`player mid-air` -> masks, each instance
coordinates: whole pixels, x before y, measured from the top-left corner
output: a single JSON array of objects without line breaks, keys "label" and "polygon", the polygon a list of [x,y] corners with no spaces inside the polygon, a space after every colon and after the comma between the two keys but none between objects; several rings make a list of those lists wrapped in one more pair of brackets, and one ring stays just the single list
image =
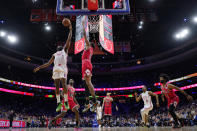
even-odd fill
[{"label": "player mid-air", "polygon": [[166,74],[161,74],[159,77],[161,84],[162,95],[162,99],[163,103],[165,101],[164,96],[166,97],[168,105],[166,106],[168,106],[168,110],[170,114],[173,118],[175,123],[174,124],[173,128],[180,128],[182,123],[182,122],[178,117],[175,112],[175,110],[179,102],[179,97],[175,94],[175,90],[179,91],[183,94],[185,95],[188,100],[193,100],[192,96],[188,95],[185,91],[182,90],[178,87],[174,85],[169,83],[169,76]]},{"label": "player mid-air", "polygon": [[[91,61],[93,54],[94,47],[94,43],[92,42],[90,43],[88,39],[86,34],[85,25],[84,21],[82,22],[83,28],[83,33],[85,40],[85,48],[82,55],[82,80],[84,81],[83,86],[85,86],[85,92],[86,98],[85,107],[83,111],[84,112],[88,111],[92,106],[92,111],[94,112],[97,106],[98,102],[96,98],[95,93],[94,87],[91,81],[92,75],[92,65]],[[92,98],[92,103],[93,101],[92,105],[89,100],[89,94],[91,94]]]},{"label": "player mid-air", "polygon": [[67,86],[66,88],[67,82],[67,78],[68,70],[67,65],[68,49],[69,51],[72,35],[72,25],[70,21],[70,20],[65,18],[62,23],[63,23],[64,26],[69,27],[70,32],[69,33],[68,38],[64,47],[60,46],[57,47],[57,52],[53,54],[50,60],[46,63],[34,69],[34,72],[36,72],[51,65],[53,63],[54,63],[52,79],[53,77],[56,89],[55,94],[56,92],[56,97],[58,106],[56,110],[57,112],[61,110],[62,102],[61,104],[60,97],[60,90],[59,92],[60,85],[60,81],[63,88],[64,97],[66,104],[66,108],[70,108],[68,107],[67,98]]},{"label": "player mid-air", "polygon": [[135,92],[135,98],[138,103],[142,98],[144,103],[144,108],[140,111],[142,119],[142,123],[143,127],[144,125],[148,127],[150,127],[150,125],[148,121],[148,116],[149,112],[153,109],[153,106],[152,102],[151,97],[152,96],[156,97],[156,104],[158,108],[159,106],[159,102],[158,95],[150,91],[147,91],[147,89],[145,85],[142,89],[143,93],[142,93],[138,96],[137,92],[136,94]]},{"label": "player mid-air", "polygon": [[[76,122],[76,126],[74,127],[78,127],[76,128],[80,127],[80,119],[79,112],[78,110],[80,106],[79,105],[75,97],[74,81],[75,80],[71,79],[69,81],[69,85],[67,86],[68,92],[68,103],[71,110],[71,111],[75,113]],[[66,115],[67,109],[66,110],[65,106],[62,105],[61,112],[61,114],[57,115],[55,118],[50,121],[49,125],[49,129],[51,128],[53,123],[60,118],[62,118]],[[65,102],[63,98],[62,103],[64,103]]]}]

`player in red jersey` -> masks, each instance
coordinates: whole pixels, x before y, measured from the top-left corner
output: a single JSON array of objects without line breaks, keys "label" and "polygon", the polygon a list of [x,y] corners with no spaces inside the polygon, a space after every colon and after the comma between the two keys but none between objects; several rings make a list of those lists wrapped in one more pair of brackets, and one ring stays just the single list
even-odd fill
[{"label": "player in red jersey", "polygon": [[[85,41],[86,45],[85,43],[85,48],[82,55],[82,80],[84,81],[83,86],[85,86],[85,90],[86,98],[85,107],[83,111],[84,112],[88,111],[91,107],[93,107],[92,110],[94,112],[98,103],[98,101],[96,99],[94,88],[94,87],[91,81],[92,75],[92,66],[91,59],[93,55],[94,45],[94,43],[91,43],[88,41],[85,29],[85,25],[84,20],[82,24],[83,26],[83,30]],[[91,94],[92,98],[92,100],[93,104],[90,104],[89,99],[89,94]]]},{"label": "player in red jersey", "polygon": [[[178,117],[175,112],[175,110],[179,102],[179,97],[176,95],[174,90],[180,91],[180,92],[186,96],[188,100],[192,100],[193,98],[184,91],[182,90],[178,87],[174,85],[169,83],[169,76],[166,74],[162,74],[159,76],[161,84],[162,95],[162,99],[163,103],[165,101],[164,96],[166,97],[168,104],[168,110],[170,114],[173,118],[175,122],[174,124],[174,128],[178,128],[182,127],[180,125],[182,123],[180,119]],[[179,123],[180,121],[180,124]]]},{"label": "player in red jersey", "polygon": [[[68,103],[71,110],[75,113],[76,121],[76,126],[77,128],[80,127],[79,112],[78,110],[80,106],[79,105],[75,97],[75,90],[73,86],[74,86],[74,80],[72,79],[69,80],[69,85],[67,86],[68,92]],[[52,126],[52,123],[55,122],[60,118],[62,118],[66,115],[67,109],[65,106],[65,104],[62,104],[61,113],[62,114],[60,114],[50,121],[49,126],[49,130]],[[65,103],[65,101],[66,100],[62,99],[62,103]]]},{"label": "player in red jersey", "polygon": [[[110,93],[107,93],[107,95],[103,100],[102,109],[102,111],[104,107],[104,111],[105,123],[107,123],[108,126],[110,126],[110,118],[112,115],[112,105],[113,99],[114,98],[110,97]],[[116,108],[117,110],[117,105]]]}]

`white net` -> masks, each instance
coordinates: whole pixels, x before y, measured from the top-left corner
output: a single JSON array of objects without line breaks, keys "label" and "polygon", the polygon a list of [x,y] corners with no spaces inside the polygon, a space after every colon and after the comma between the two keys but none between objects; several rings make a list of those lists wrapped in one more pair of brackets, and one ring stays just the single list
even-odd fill
[{"label": "white net", "polygon": [[95,33],[99,32],[99,22],[101,21],[102,17],[99,15],[91,15],[93,16],[88,16],[88,20],[89,30],[90,33]]}]

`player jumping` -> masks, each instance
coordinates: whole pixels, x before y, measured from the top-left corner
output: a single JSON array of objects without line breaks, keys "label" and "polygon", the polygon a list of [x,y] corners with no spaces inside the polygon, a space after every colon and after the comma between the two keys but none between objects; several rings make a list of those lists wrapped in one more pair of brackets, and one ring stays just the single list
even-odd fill
[{"label": "player jumping", "polygon": [[68,99],[67,92],[67,86],[66,88],[67,82],[67,78],[68,70],[67,65],[68,49],[69,51],[72,35],[72,25],[70,22],[69,28],[70,32],[69,33],[68,38],[64,47],[60,46],[57,47],[57,51],[56,53],[52,55],[51,59],[46,63],[34,69],[34,72],[36,72],[51,65],[53,62],[54,64],[53,71],[53,75],[52,77],[54,80],[55,85],[56,89],[55,94],[56,92],[56,97],[58,106],[56,110],[57,112],[61,110],[62,102],[61,104],[60,97],[60,92],[59,90],[60,86],[60,82],[61,82],[63,89],[64,97],[66,104],[66,108],[69,108],[67,103]]},{"label": "player jumping", "polygon": [[166,74],[161,74],[159,77],[161,84],[162,95],[162,99],[163,103],[165,101],[164,96],[166,97],[168,103],[167,107],[168,105],[168,110],[170,114],[173,118],[175,122],[173,127],[176,128],[180,128],[181,126],[179,125],[183,123],[182,122],[178,117],[175,112],[175,110],[179,102],[179,97],[175,94],[175,90],[179,91],[183,94],[185,95],[188,100],[192,100],[193,99],[192,96],[188,95],[185,91],[181,90],[179,87],[175,86],[174,85],[169,83],[169,76]]},{"label": "player jumping", "polygon": [[[91,107],[93,107],[92,111],[94,112],[98,103],[98,101],[96,99],[94,87],[91,81],[92,75],[92,66],[91,59],[93,55],[94,45],[94,43],[90,43],[88,39],[87,38],[85,27],[85,25],[84,20],[82,24],[83,26],[83,32],[85,40],[85,48],[82,55],[82,80],[84,81],[83,86],[85,86],[85,92],[86,98],[85,107],[83,111],[84,112],[88,111]],[[92,100],[93,104],[90,104],[89,99],[89,94],[91,94],[92,98]]]},{"label": "player jumping", "polygon": [[[74,81],[75,80],[71,79],[69,81],[69,85],[67,86],[68,92],[68,103],[71,110],[75,113],[76,121],[76,126],[74,127],[78,128],[80,127],[79,111],[78,110],[80,106],[79,105],[75,97]],[[63,105],[65,104],[63,104],[61,109],[61,114],[57,115],[54,119],[51,120],[49,124],[49,129],[51,128],[53,123],[60,118],[63,118],[66,114],[67,110],[65,106]],[[63,98],[62,103],[63,103],[65,102]]]},{"label": "player jumping", "polygon": [[138,96],[137,92],[136,94],[135,92],[135,98],[138,103],[142,98],[144,103],[144,108],[140,111],[142,119],[142,123],[143,127],[144,125],[148,127],[150,127],[150,125],[148,121],[148,116],[149,112],[153,109],[153,105],[152,103],[151,96],[157,97],[156,98],[156,104],[158,108],[159,106],[159,102],[158,95],[150,91],[147,91],[146,85],[145,87],[144,85],[142,89],[143,93],[142,93]]}]

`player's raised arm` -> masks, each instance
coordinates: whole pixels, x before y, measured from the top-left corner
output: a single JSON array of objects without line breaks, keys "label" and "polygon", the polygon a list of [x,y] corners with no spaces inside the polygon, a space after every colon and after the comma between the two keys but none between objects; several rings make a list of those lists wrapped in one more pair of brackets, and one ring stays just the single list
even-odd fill
[{"label": "player's raised arm", "polygon": [[65,46],[64,44],[64,49],[67,54],[70,47],[72,36],[72,24],[70,22],[69,29],[70,30],[69,33]]},{"label": "player's raised arm", "polygon": [[41,69],[45,68],[51,65],[54,61],[55,57],[53,55],[50,60],[46,63],[34,69],[34,71],[35,73]]},{"label": "player's raised arm", "polygon": [[82,22],[83,28],[83,32],[86,44],[86,49],[89,49],[90,48],[90,44],[88,39],[87,38],[86,32],[85,29],[85,22],[84,21]]},{"label": "player's raised arm", "polygon": [[168,84],[168,88],[170,89],[174,89],[179,91],[186,96],[188,100],[193,100],[192,96],[188,95],[185,91],[174,85],[170,84]]},{"label": "player's raised arm", "polygon": [[152,96],[156,97],[156,104],[158,108],[159,106],[159,102],[158,95],[150,91],[148,92],[150,96]]},{"label": "player's raised arm", "polygon": [[141,99],[143,97],[141,95],[137,96],[139,95],[135,92],[135,98],[138,103]]}]

